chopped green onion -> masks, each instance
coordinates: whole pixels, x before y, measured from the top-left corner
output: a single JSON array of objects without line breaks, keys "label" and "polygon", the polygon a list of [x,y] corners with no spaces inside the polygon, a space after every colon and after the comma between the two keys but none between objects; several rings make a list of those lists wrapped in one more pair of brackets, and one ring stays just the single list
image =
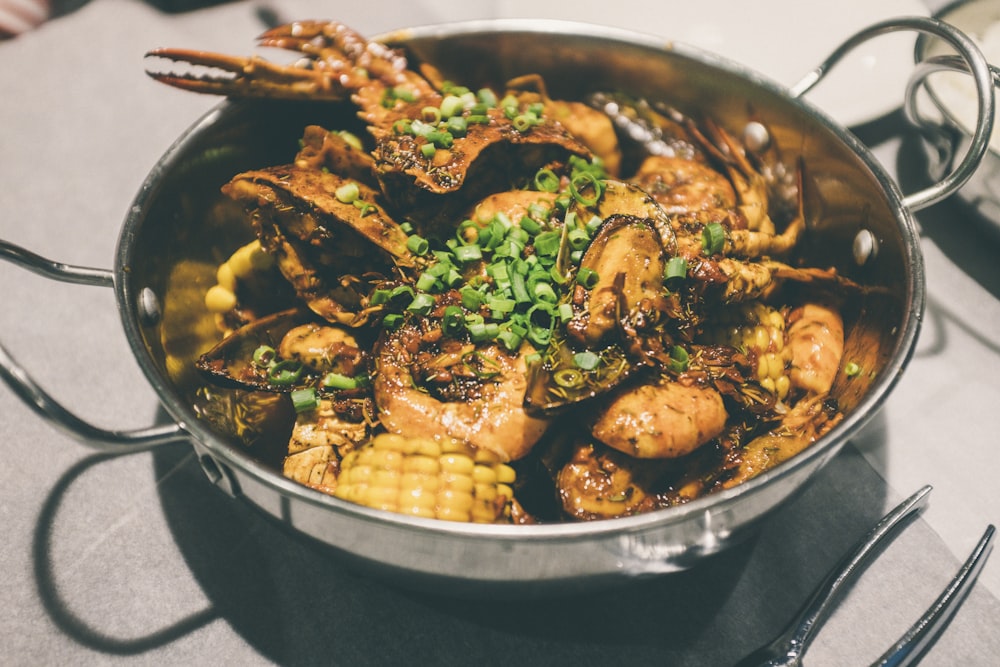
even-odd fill
[{"label": "chopped green onion", "polygon": [[561,235],[558,231],[549,231],[543,232],[537,235],[534,240],[534,245],[536,253],[542,256],[548,256],[555,257],[558,253]]},{"label": "chopped green onion", "polygon": [[853,361],[849,362],[845,365],[844,372],[848,377],[854,377],[858,375],[861,371],[860,365]]},{"label": "chopped green onion", "polygon": [[487,88],[479,89],[476,94],[477,98],[480,102],[488,107],[495,107],[497,104],[497,97],[493,90]]},{"label": "chopped green onion", "polygon": [[335,197],[342,203],[349,204],[358,199],[360,192],[358,184],[354,182],[348,182],[338,187],[335,191]]},{"label": "chopped green onion", "polygon": [[520,347],[523,341],[523,337],[511,330],[503,330],[498,334],[497,338],[504,346],[508,351],[513,352],[517,351]]},{"label": "chopped green onion", "polygon": [[445,308],[442,320],[442,330],[447,336],[455,337],[465,329],[465,324],[463,311],[460,307],[452,305]]},{"label": "chopped green onion", "polygon": [[462,264],[482,259],[482,251],[479,245],[460,245],[453,248],[453,253],[456,259]]},{"label": "chopped green onion", "polygon": [[588,267],[581,267],[577,274],[577,283],[581,285],[587,289],[591,289],[596,286],[599,280],[599,277],[597,273]]},{"label": "chopped green onion", "polygon": [[683,257],[677,256],[671,258],[666,264],[664,272],[664,280],[680,279],[686,277],[687,273],[687,260]]},{"label": "chopped green onion", "polygon": [[322,386],[331,389],[353,389],[358,387],[358,381],[354,378],[339,373],[329,372],[322,378]]},{"label": "chopped green onion", "polygon": [[429,242],[424,238],[418,235],[413,235],[407,238],[407,248],[412,252],[418,255],[425,255],[429,249]]},{"label": "chopped green onion", "polygon": [[403,317],[401,314],[393,313],[385,315],[382,321],[382,325],[385,329],[392,330],[398,327],[403,322]]},{"label": "chopped green onion", "polygon": [[429,159],[433,158],[436,153],[437,147],[432,143],[428,142],[421,145],[420,149],[423,156]]},{"label": "chopped green onion", "polygon": [[430,271],[424,271],[418,278],[415,284],[416,288],[419,290],[427,292],[434,291],[439,284],[439,281],[437,277],[430,273]]},{"label": "chopped green onion", "polygon": [[534,284],[533,293],[533,297],[534,301],[538,302],[555,303],[558,299],[557,294],[549,283],[539,281]]},{"label": "chopped green onion", "polygon": [[495,323],[477,323],[479,322],[468,325],[469,334],[473,342],[481,342],[494,339],[500,334],[499,324]]},{"label": "chopped green onion", "polygon": [[273,384],[281,386],[286,386],[294,383],[302,376],[303,368],[299,362],[292,360],[285,360],[271,366],[268,371],[268,380]]},{"label": "chopped green onion", "polygon": [[390,291],[386,289],[379,288],[372,291],[369,300],[369,305],[376,306],[388,303],[389,299]]},{"label": "chopped green onion", "polygon": [[573,250],[581,250],[587,247],[590,241],[590,237],[586,230],[581,228],[575,228],[568,231],[567,239],[570,246]]},{"label": "chopped green onion", "polygon": [[362,217],[364,217],[376,211],[377,207],[371,203],[365,202],[360,199],[358,199],[353,202],[354,207],[359,209]]},{"label": "chopped green onion", "polygon": [[671,350],[669,366],[670,370],[679,373],[681,373],[687,370],[689,362],[689,356],[686,350],[682,347],[676,344]]},{"label": "chopped green onion", "polygon": [[573,355],[573,362],[576,367],[587,371],[595,369],[600,364],[600,356],[591,351],[587,350]]},{"label": "chopped green onion", "polygon": [[526,132],[539,122],[537,117],[534,114],[524,113],[515,116],[512,120],[513,127],[520,132]]},{"label": "chopped green onion", "polygon": [[261,345],[253,352],[253,361],[256,366],[263,368],[269,367],[274,361],[277,353],[273,347],[266,345]]},{"label": "chopped green onion", "polygon": [[574,388],[580,386],[584,381],[584,377],[582,373],[575,369],[567,369],[559,369],[553,376],[553,381],[559,386],[565,388]]},{"label": "chopped green onion", "polygon": [[463,306],[470,311],[475,311],[480,308],[484,300],[483,294],[473,287],[468,285],[466,285],[459,289],[459,293],[461,297]]},{"label": "chopped green onion", "polygon": [[558,307],[556,312],[561,322],[565,323],[566,322],[573,318],[573,310],[572,306],[568,303],[561,303]]},{"label": "chopped green onion", "polygon": [[390,305],[397,310],[401,310],[409,305],[412,301],[415,295],[413,288],[408,285],[401,285],[394,288],[390,291],[389,298]]},{"label": "chopped green onion", "polygon": [[542,231],[541,225],[535,220],[528,216],[523,216],[518,224],[519,228],[525,231],[529,236],[535,236]]},{"label": "chopped green onion", "polygon": [[449,94],[444,97],[441,103],[440,110],[442,117],[451,119],[450,118],[462,113],[464,109],[464,103],[457,95]]},{"label": "chopped green onion", "polygon": [[400,99],[406,102],[414,102],[417,98],[416,92],[411,89],[400,85],[401,86],[395,86],[392,90],[392,96],[397,99]]},{"label": "chopped green onion", "polygon": [[426,106],[421,109],[421,119],[426,122],[434,124],[439,123],[442,119],[443,114],[440,108],[432,106]]},{"label": "chopped green onion", "polygon": [[538,171],[534,178],[534,184],[537,190],[552,193],[557,192],[559,187],[559,177],[551,169],[543,168]]},{"label": "chopped green onion", "polygon": [[556,266],[552,266],[549,272],[550,276],[554,282],[558,285],[564,285],[568,281],[568,277]]},{"label": "chopped green onion", "polygon": [[455,236],[458,241],[464,245],[473,244],[478,242],[480,234],[480,227],[478,223],[470,219],[466,219],[457,227]]},{"label": "chopped green onion", "polygon": [[708,224],[703,228],[702,239],[702,244],[705,254],[709,256],[713,255],[722,251],[725,243],[725,230],[721,224],[713,222]]},{"label": "chopped green onion", "polygon": [[[580,171],[572,175],[569,185],[570,192],[575,200],[583,206],[593,206],[599,201],[603,193],[603,184],[594,174],[588,171]],[[589,189],[593,190],[592,196],[587,196],[583,193]]]},{"label": "chopped green onion", "polygon": [[446,125],[447,131],[452,135],[456,137],[464,136],[467,132],[468,128],[468,122],[463,116],[453,116],[447,120]]},{"label": "chopped green onion", "polygon": [[340,130],[335,133],[353,148],[360,150],[363,148],[361,140],[354,134],[345,130]]},{"label": "chopped green onion", "polygon": [[435,304],[435,300],[432,295],[425,293],[417,293],[411,302],[407,307],[407,310],[421,315],[427,315]]},{"label": "chopped green onion", "polygon": [[318,407],[318,398],[314,387],[310,387],[291,391],[290,395],[296,414],[313,410]]}]

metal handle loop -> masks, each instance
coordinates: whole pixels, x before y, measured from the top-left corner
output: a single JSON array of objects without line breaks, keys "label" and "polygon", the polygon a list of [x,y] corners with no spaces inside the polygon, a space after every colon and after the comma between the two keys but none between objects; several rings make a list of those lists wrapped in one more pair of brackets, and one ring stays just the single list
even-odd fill
[{"label": "metal handle loop", "polygon": [[[904,17],[884,21],[865,28],[846,40],[822,63],[803,78],[788,91],[792,96],[798,98],[814,87],[844,55],[863,42],[877,36],[902,30],[912,30],[933,35],[951,44],[957,51],[976,84],[978,105],[977,122],[970,145],[962,160],[951,172],[936,183],[903,198],[902,205],[911,211],[923,209],[948,197],[966,183],[978,167],[986,153],[994,124],[995,106],[994,80],[989,63],[973,40],[955,27],[937,19],[925,17]],[[908,88],[907,95],[908,100],[915,85],[914,80],[922,81],[930,73],[926,67],[918,66]],[[933,68],[939,65],[933,64],[927,67]]]},{"label": "metal handle loop", "polygon": [[[105,453],[131,453],[143,451],[165,444],[189,440],[189,434],[179,425],[175,423],[128,431],[106,430],[86,422],[69,411],[42,389],[0,343],[0,377],[9,385],[16,395],[38,414],[53,424],[62,431],[78,439],[88,446]],[[112,271],[67,265],[51,261],[15,245],[0,240],[0,259],[5,259],[48,278],[72,283],[113,287],[114,280]]]}]

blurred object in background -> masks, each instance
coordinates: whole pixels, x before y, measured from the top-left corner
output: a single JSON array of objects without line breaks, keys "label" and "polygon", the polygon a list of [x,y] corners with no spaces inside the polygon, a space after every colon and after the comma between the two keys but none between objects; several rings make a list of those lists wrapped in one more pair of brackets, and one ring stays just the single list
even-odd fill
[{"label": "blurred object in background", "polygon": [[[85,4],[89,0],[0,0],[0,40],[11,38],[35,28],[51,18],[55,18],[74,11]],[[148,4],[166,13],[180,13],[196,9],[225,3],[231,0],[148,0]]]},{"label": "blurred object in background", "polygon": [[0,39],[11,37],[35,28],[49,18],[51,14],[50,0],[0,0]]},{"label": "blurred object in background", "polygon": [[179,13],[210,6],[224,4],[232,0],[147,0],[148,4],[162,11],[169,13]]}]

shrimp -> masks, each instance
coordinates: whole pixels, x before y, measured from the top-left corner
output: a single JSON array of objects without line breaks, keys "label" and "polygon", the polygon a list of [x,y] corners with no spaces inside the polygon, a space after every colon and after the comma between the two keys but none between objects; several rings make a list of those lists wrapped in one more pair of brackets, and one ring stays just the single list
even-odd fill
[{"label": "shrimp", "polygon": [[724,432],[728,416],[721,394],[713,388],[684,384],[674,381],[662,381],[658,383],[640,385],[622,392],[608,402],[591,427],[591,433],[596,439],[613,448],[637,458],[675,458],[689,454]]},{"label": "shrimp", "polygon": [[665,473],[667,460],[641,462],[622,453],[591,442],[582,442],[577,444],[570,459],[559,471],[556,477],[556,486],[563,510],[574,519],[589,520],[631,515],[655,506],[657,500],[653,491],[654,483]]},{"label": "shrimp", "polygon": [[731,183],[725,176],[702,161],[684,158],[654,155],[645,160],[631,180],[652,196],[668,214],[685,213],[696,211],[733,208],[736,204],[736,193]]},{"label": "shrimp", "polygon": [[813,394],[824,395],[829,392],[840,366],[844,351],[844,326],[842,318],[837,310],[826,305],[815,303],[806,303],[792,311],[788,317],[788,339],[786,344],[790,351],[790,380],[793,387]]},{"label": "shrimp", "polygon": [[[414,437],[450,437],[492,452],[505,461],[517,460],[526,455],[546,431],[551,420],[529,416],[523,408],[527,382],[526,358],[534,349],[527,341],[515,355],[507,352],[496,343],[472,348],[461,353],[444,355],[452,366],[458,367],[451,375],[460,375],[462,368],[474,363],[483,371],[471,378],[455,379],[455,383],[467,388],[454,400],[445,400],[420,387],[413,372],[420,363],[418,355],[419,334],[411,324],[384,335],[379,341],[376,352],[377,371],[373,379],[373,393],[382,426],[388,431]],[[445,369],[435,368],[439,378]],[[434,359],[424,363],[435,365]]]},{"label": "shrimp", "polygon": [[841,421],[842,414],[826,406],[825,395],[815,395],[801,400],[792,407],[777,426],[768,432],[755,438],[745,445],[740,451],[734,467],[734,473],[722,483],[722,488],[731,488],[754,477],[794,456],[805,449]]}]

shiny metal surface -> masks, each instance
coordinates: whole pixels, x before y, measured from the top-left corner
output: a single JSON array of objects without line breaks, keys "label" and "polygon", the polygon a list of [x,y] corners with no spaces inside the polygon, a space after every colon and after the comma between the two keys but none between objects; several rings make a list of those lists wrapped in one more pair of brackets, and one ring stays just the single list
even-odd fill
[{"label": "shiny metal surface", "polygon": [[[846,414],[842,423],[803,454],[741,486],[679,507],[639,516],[584,524],[524,526],[459,525],[404,517],[355,506],[304,488],[282,477],[275,468],[196,416],[191,404],[200,384],[195,374],[167,363],[174,356],[192,311],[177,305],[185,290],[199,294],[196,277],[185,272],[189,266],[214,266],[219,254],[241,240],[218,190],[235,172],[289,160],[306,121],[332,126],[353,121],[353,108],[254,102],[224,102],[199,121],[166,152],[136,195],[118,244],[114,285],[124,328],[134,355],[177,427],[170,438],[189,437],[209,478],[230,495],[242,497],[275,518],[387,576],[398,576],[413,586],[446,583],[455,590],[502,584],[515,591],[518,584],[579,585],[679,571],[746,538],[770,511],[793,496],[879,408],[911,356],[924,305],[924,270],[913,221],[897,187],[858,139],[814,109],[758,75],[704,53],[630,33],[569,23],[500,21],[414,29],[391,34],[387,39],[405,44],[416,58],[436,63],[449,78],[469,83],[497,83],[523,73],[543,73],[553,97],[578,98],[596,90],[622,90],[654,100],[666,100],[691,115],[709,114],[726,127],[740,129],[752,121],[764,123],[789,163],[802,156],[813,182],[810,200],[814,217],[805,251],[813,262],[833,266],[871,289],[848,322],[846,354],[873,373],[850,380],[839,378],[833,391]],[[854,243],[859,234],[875,240],[875,249],[862,265],[855,261]]]},{"label": "shiny metal surface", "polygon": [[[955,53],[951,45],[931,35],[920,35],[915,46],[915,59],[916,63],[929,62],[929,68],[921,83],[929,95],[921,102],[931,108],[931,114],[921,110],[917,99],[908,100],[908,118],[929,137],[929,143],[936,144],[938,155],[929,166],[930,176],[937,179],[942,171],[948,168],[956,155],[968,149],[974,141],[967,119],[958,117],[954,105],[946,104],[940,81],[929,75],[937,71],[964,69],[964,65],[959,64],[947,58]],[[1000,233],[1000,156],[994,131],[992,143],[988,144],[988,150],[975,174],[956,196],[979,214],[983,222],[993,227],[993,231]],[[956,0],[935,13],[935,18],[952,26],[975,39],[980,40],[990,25],[1000,23],[1000,5],[989,0]],[[994,67],[994,79],[998,72]]]}]

